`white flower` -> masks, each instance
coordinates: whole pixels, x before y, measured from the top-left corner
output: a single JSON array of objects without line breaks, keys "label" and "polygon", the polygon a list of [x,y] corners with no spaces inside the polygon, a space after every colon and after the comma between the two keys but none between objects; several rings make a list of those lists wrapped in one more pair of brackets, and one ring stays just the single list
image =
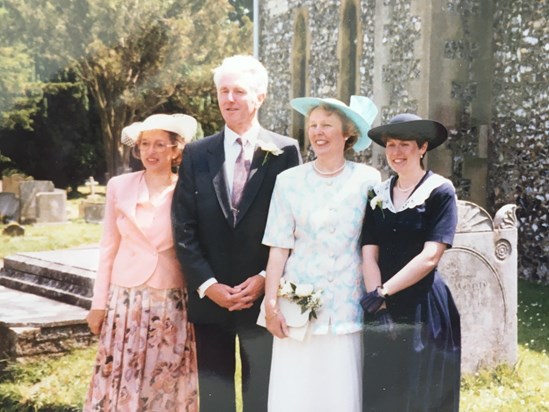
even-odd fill
[{"label": "white flower", "polygon": [[259,140],[258,139],[257,144],[263,151],[273,154],[275,156],[277,156],[283,153],[283,150],[277,147],[274,143],[270,142],[266,142]]},{"label": "white flower", "polygon": [[314,289],[313,285],[309,284],[302,284],[297,286],[295,290],[295,294],[299,297],[304,297],[311,296],[314,290]]},{"label": "white flower", "polygon": [[377,195],[371,199],[370,204],[371,208],[374,209],[378,206],[381,208],[383,203],[383,198],[379,195]]},{"label": "white flower", "polygon": [[316,310],[320,308],[322,304],[321,299],[322,290],[315,291],[313,285],[309,284],[297,285],[292,282],[288,281],[281,277],[277,296],[285,298],[292,302],[296,303],[301,307],[302,313],[310,309],[309,315],[309,319],[317,318]]},{"label": "white flower", "polygon": [[291,295],[293,291],[290,282],[286,282],[282,277],[280,280],[280,287],[278,292],[279,296],[289,296]]}]

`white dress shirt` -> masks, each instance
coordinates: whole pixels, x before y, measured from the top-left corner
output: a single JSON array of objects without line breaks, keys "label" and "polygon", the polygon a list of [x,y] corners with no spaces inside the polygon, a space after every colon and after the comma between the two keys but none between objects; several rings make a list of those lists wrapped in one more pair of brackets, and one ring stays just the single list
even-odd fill
[{"label": "white dress shirt", "polygon": [[[241,151],[241,145],[236,141],[239,137],[247,143],[244,146],[244,154],[245,160],[252,161],[259,134],[260,128],[259,124],[257,124],[240,136],[226,125],[224,129],[224,142],[225,164],[225,175],[229,193],[228,192],[229,199],[231,198],[233,186],[234,170],[236,161]],[[218,282],[213,276],[198,287],[198,292],[200,297],[203,298],[208,287]],[[260,275],[265,276],[265,271],[261,271]]]},{"label": "white dress shirt", "polygon": [[243,141],[247,142],[244,146],[244,158],[251,163],[258,138],[260,127],[259,125],[255,125],[245,133],[243,135],[239,135],[226,126],[224,130],[224,142],[225,164],[225,174],[229,192],[229,198],[231,197],[233,184],[235,163],[241,151],[241,145],[236,140],[240,137]]}]

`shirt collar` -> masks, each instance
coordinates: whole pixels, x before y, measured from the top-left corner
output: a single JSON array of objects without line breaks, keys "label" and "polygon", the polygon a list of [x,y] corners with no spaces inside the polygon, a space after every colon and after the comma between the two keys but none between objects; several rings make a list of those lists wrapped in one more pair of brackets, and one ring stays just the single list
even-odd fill
[{"label": "shirt collar", "polygon": [[248,142],[252,144],[254,148],[256,144],[258,139],[260,128],[260,124],[255,124],[257,125],[252,126],[249,130],[242,135],[239,135],[228,127],[229,126],[225,125],[224,133],[226,141],[231,145],[235,142],[238,137],[242,137],[244,139]]}]

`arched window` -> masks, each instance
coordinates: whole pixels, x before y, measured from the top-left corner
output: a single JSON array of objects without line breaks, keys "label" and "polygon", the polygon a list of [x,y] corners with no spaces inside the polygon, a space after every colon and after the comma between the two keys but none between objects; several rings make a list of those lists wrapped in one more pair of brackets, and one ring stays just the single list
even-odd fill
[{"label": "arched window", "polygon": [[341,100],[348,104],[351,95],[358,93],[360,84],[359,73],[359,57],[361,40],[359,33],[360,10],[357,6],[356,0],[347,0],[343,2],[343,10],[339,27],[338,53],[339,59],[338,94]]},{"label": "arched window", "polygon": [[[309,91],[308,62],[308,40],[306,18],[306,14],[305,10],[299,10],[296,17],[294,27],[294,34],[292,48],[291,81],[292,93],[291,98],[307,96]],[[306,151],[308,147],[308,142],[304,128],[305,128],[304,116],[292,110],[292,136],[298,140],[302,152]]]}]

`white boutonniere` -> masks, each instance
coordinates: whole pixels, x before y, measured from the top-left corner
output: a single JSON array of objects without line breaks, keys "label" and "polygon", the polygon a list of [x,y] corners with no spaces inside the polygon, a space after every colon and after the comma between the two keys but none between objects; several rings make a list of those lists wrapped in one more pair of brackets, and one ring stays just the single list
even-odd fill
[{"label": "white boutonniere", "polygon": [[257,140],[257,144],[261,149],[261,150],[265,152],[265,156],[263,160],[262,165],[263,165],[267,162],[269,154],[271,154],[275,156],[277,156],[283,153],[283,150],[277,147],[274,143],[261,141],[262,140]]},{"label": "white boutonniere", "polygon": [[377,206],[381,211],[383,216],[384,218],[383,203],[383,199],[381,195],[377,195],[374,191],[373,189],[370,189],[368,193],[368,198],[370,206],[374,211]]},{"label": "white boutonniere", "polygon": [[278,292],[278,296],[283,297],[291,301],[300,305],[302,314],[303,313],[310,309],[309,319],[317,318],[316,310],[317,310],[322,306],[321,297],[322,291],[320,290],[315,291],[313,285],[307,284],[303,284],[297,285],[292,282],[288,281],[281,277]]}]

